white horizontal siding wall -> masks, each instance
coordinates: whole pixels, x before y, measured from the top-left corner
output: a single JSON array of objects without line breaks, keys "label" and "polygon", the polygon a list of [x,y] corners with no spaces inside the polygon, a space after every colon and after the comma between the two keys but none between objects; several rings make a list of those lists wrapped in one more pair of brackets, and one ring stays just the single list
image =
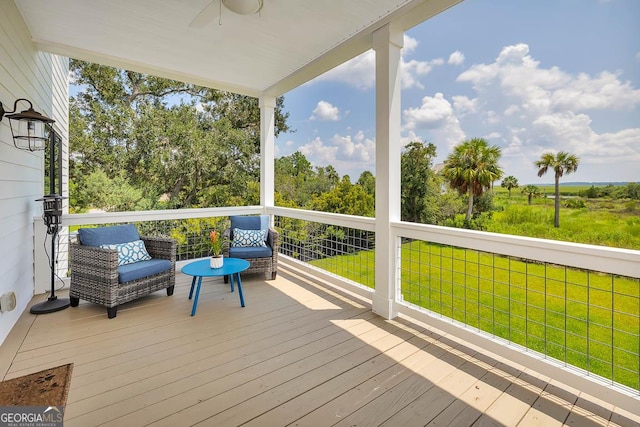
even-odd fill
[{"label": "white horizontal siding wall", "polygon": [[[43,152],[32,153],[14,148],[7,118],[0,121],[0,278],[0,295],[9,292],[15,292],[18,306],[12,311],[0,313],[0,344],[4,340],[34,295],[34,216],[40,216],[42,212],[41,203],[34,201],[44,195],[44,162]],[[12,1],[0,0],[0,100],[6,110],[12,110],[15,99],[26,98],[32,101],[35,109],[56,120],[56,130],[62,135],[66,145],[68,133],[68,59],[38,52],[34,47],[22,18]],[[29,106],[21,102],[18,106],[19,110],[24,110]]]},{"label": "white horizontal siding wall", "polygon": [[[56,131],[62,138],[61,154],[62,158],[62,196],[67,197],[63,201],[63,215],[68,213],[69,178],[68,123],[69,118],[68,107],[69,94],[68,89],[68,76],[69,70],[67,58],[49,54],[50,60],[50,69],[49,84],[51,88],[52,118],[56,120],[54,127]],[[56,268],[58,276],[65,277],[68,267],[68,232],[66,228],[61,228],[59,234],[58,249],[56,253],[57,263]],[[50,252],[50,236],[47,236],[42,218],[38,217],[34,222],[35,230],[35,251],[41,252],[41,257],[36,256],[36,260],[49,260],[45,251]],[[35,262],[35,294],[42,294],[50,291],[50,283],[51,273],[47,262]],[[57,290],[63,284],[57,279],[55,285]],[[50,188],[43,188],[43,194],[49,194]],[[56,188],[58,188],[58,172],[56,168]]]}]

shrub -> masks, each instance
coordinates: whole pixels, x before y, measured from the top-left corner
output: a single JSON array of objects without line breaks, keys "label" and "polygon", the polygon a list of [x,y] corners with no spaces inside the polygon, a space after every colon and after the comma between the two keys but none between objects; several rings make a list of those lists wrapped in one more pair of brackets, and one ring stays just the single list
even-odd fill
[{"label": "shrub", "polygon": [[586,208],[586,204],[584,200],[580,199],[569,199],[565,201],[565,207],[572,209],[579,209]]},{"label": "shrub", "polygon": [[638,208],[638,203],[632,199],[624,204],[624,210],[627,212],[635,212]]}]

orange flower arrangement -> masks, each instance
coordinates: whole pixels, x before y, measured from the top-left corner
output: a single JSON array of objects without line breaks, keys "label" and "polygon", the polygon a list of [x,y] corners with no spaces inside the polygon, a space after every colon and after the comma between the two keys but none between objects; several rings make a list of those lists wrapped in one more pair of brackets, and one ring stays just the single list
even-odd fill
[{"label": "orange flower arrangement", "polygon": [[211,244],[212,248],[213,256],[216,257],[220,256],[222,253],[223,243],[224,243],[223,239],[219,234],[219,233],[215,231],[211,231],[210,234]]}]

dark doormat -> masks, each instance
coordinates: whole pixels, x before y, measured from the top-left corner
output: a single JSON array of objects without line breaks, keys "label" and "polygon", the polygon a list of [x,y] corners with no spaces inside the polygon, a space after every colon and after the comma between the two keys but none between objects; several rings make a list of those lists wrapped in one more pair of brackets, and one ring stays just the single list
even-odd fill
[{"label": "dark doormat", "polygon": [[0,406],[65,406],[68,394],[72,371],[73,367],[72,363],[11,379],[6,381],[0,382]]}]

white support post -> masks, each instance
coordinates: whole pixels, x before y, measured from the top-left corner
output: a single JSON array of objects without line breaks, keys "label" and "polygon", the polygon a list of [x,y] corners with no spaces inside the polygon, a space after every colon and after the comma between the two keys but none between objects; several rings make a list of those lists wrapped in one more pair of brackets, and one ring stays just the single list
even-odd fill
[{"label": "white support post", "polygon": [[261,124],[260,127],[260,141],[261,145],[260,154],[261,155],[260,168],[261,173],[260,180],[260,202],[264,209],[274,206],[274,195],[275,187],[274,185],[275,167],[274,163],[275,159],[275,111],[276,101],[275,97],[264,96],[259,99]]},{"label": "white support post", "polygon": [[391,230],[391,221],[400,221],[401,211],[401,199],[400,195],[401,185],[400,157],[401,147],[400,137],[401,127],[401,53],[404,32],[387,25],[373,33],[373,45],[376,55],[376,205],[375,209],[376,217],[375,292],[373,298],[373,311],[379,315],[388,319],[397,317],[396,296],[398,289],[397,262],[399,261],[397,239]]}]

